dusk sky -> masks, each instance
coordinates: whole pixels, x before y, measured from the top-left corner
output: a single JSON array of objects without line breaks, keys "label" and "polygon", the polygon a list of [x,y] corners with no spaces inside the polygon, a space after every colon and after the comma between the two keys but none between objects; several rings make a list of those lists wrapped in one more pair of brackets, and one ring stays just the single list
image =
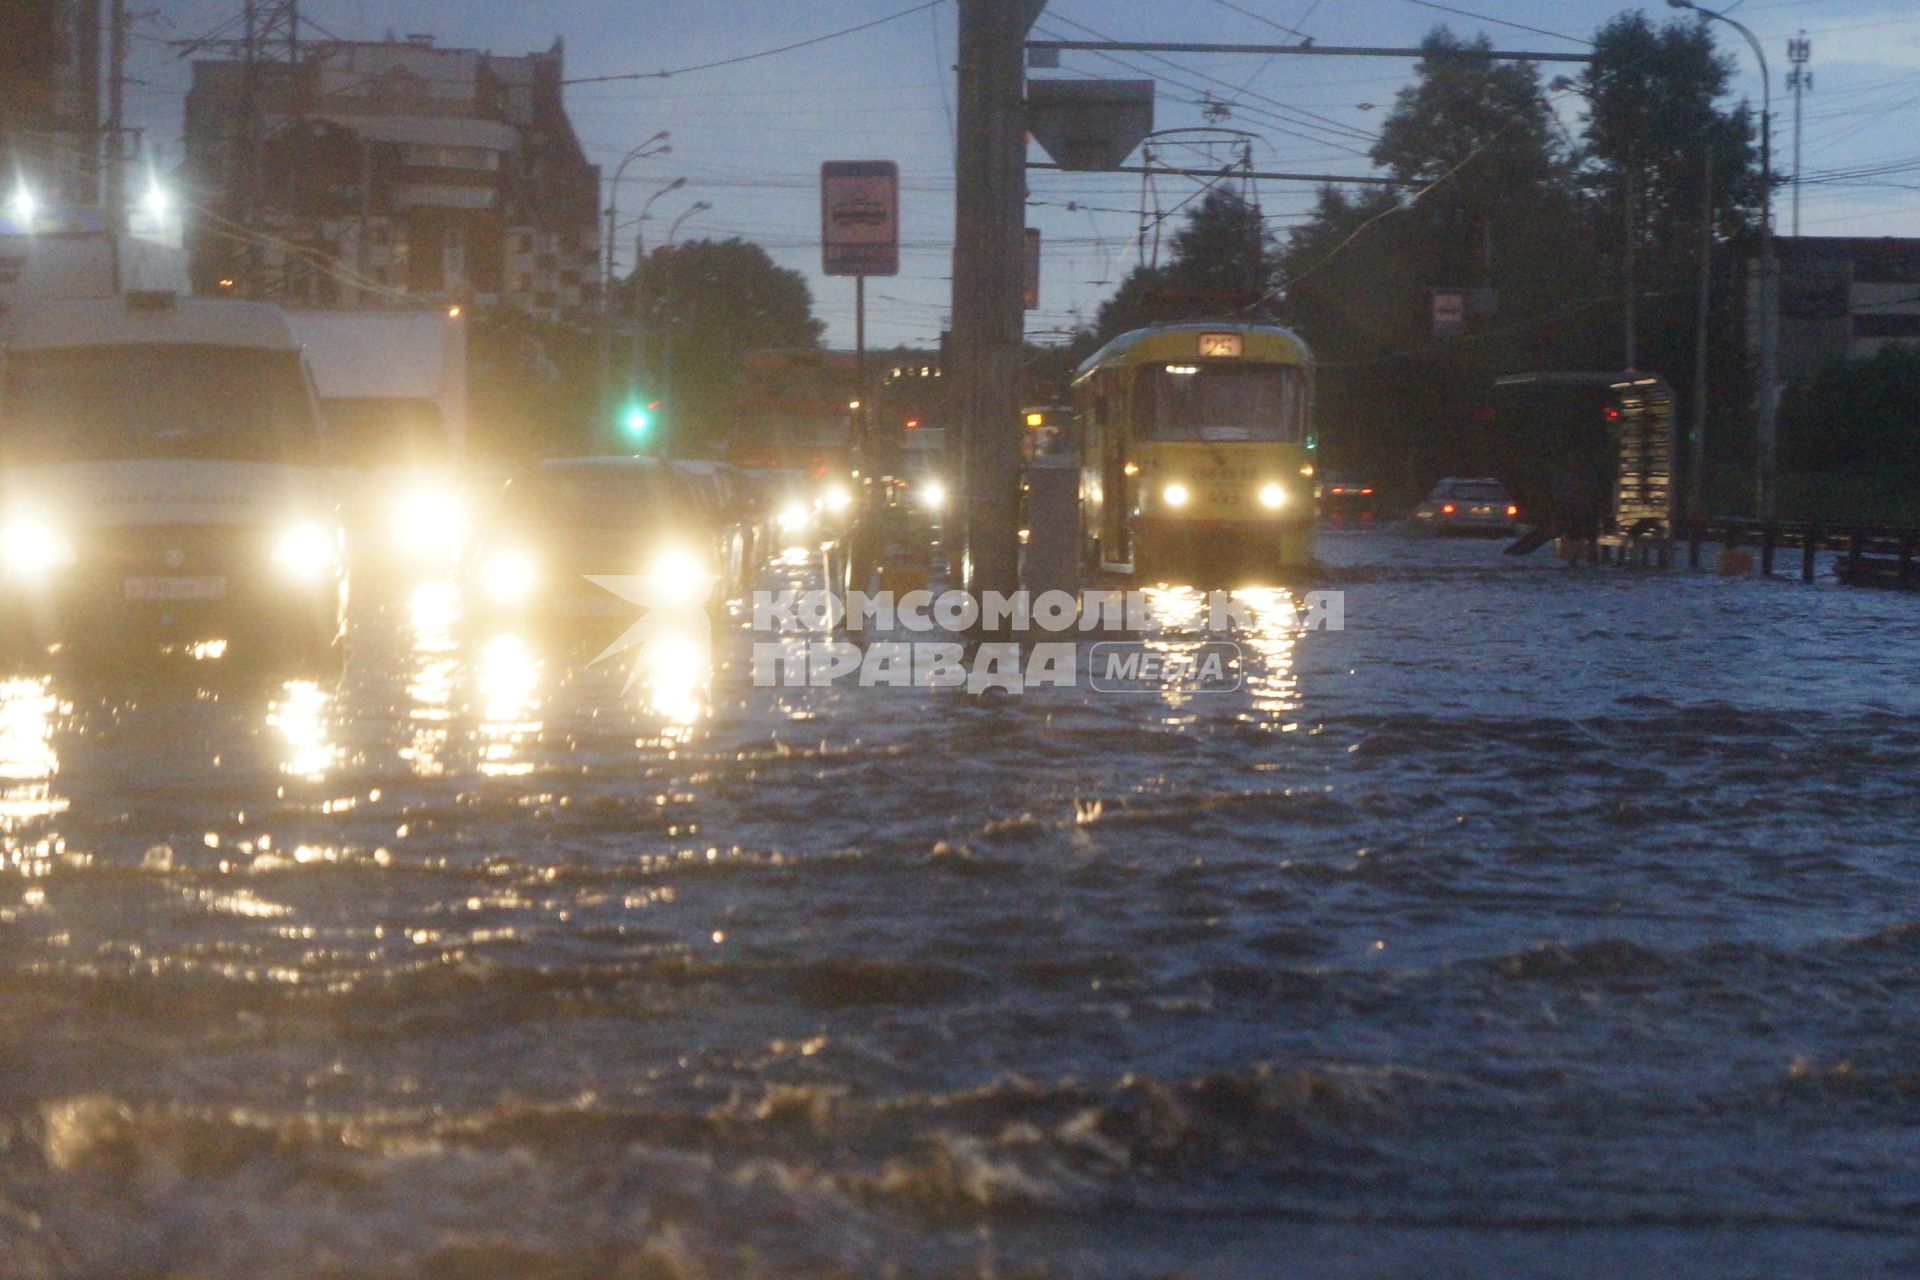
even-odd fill
[{"label": "dusk sky", "polygon": [[[569,87],[568,107],[590,157],[609,171],[627,149],[661,128],[671,130],[673,153],[630,167],[620,200],[629,217],[652,191],[683,175],[688,186],[659,200],[645,230],[657,244],[673,219],[699,199],[714,205],[685,222],[680,238],[738,235],[764,245],[779,263],[807,272],[832,345],[852,344],[853,281],[819,277],[817,169],[823,159],[894,158],[902,169],[905,238],[899,277],[869,283],[869,343],[931,345],[947,313],[953,194],[951,128],[955,8],[950,2],[839,39],[737,65],[655,79]],[[1784,90],[1787,39],[1804,29],[1812,41],[1815,90],[1805,100],[1804,167],[1808,174],[1865,165],[1893,166],[1868,184],[1823,184],[1804,189],[1802,231],[1820,235],[1920,235],[1920,11],[1907,0],[1755,0],[1729,8],[1759,34],[1773,70],[1777,167],[1791,170],[1791,103]],[[431,32],[440,44],[519,54],[565,39],[569,78],[691,67],[841,30],[907,8],[909,0],[823,0],[807,5],[751,0],[700,5],[540,0],[495,5],[437,0],[305,0],[302,13],[320,29],[348,39]],[[1623,7],[1609,0],[1471,0],[1449,7],[1415,0],[1050,0],[1035,33],[1049,37],[1284,42],[1293,27],[1323,45],[1412,45],[1435,25],[1492,36],[1502,47],[1579,52],[1598,26]],[[1267,168],[1367,174],[1369,139],[1412,66],[1402,60],[1124,55],[1125,68],[1092,53],[1067,53],[1057,74],[1157,79],[1157,128],[1199,125],[1206,94],[1232,106],[1228,125],[1260,134],[1255,161]],[[1087,319],[1137,259],[1142,187],[1131,175],[1032,173],[1030,222],[1046,236],[1041,311],[1029,315],[1030,331],[1061,330]],[[185,0],[138,24],[132,102],[171,162],[179,158],[179,104],[189,72],[164,41],[198,34],[239,12],[240,0]],[[1256,194],[1281,235],[1313,200],[1310,186],[1268,181]],[[1740,91],[1758,103],[1761,83],[1746,44],[1722,26],[1722,45],[1738,58]],[[1158,201],[1163,210],[1193,193],[1190,181],[1161,180]],[[1779,229],[1789,231],[1789,195],[1781,192]],[[1563,112],[1576,125],[1578,98],[1564,97]],[[1576,68],[1548,66],[1542,79]]]}]

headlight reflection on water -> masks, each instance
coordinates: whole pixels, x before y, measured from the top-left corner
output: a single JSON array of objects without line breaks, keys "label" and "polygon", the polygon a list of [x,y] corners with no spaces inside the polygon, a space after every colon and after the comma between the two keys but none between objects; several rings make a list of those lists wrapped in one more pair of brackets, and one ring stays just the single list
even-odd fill
[{"label": "headlight reflection on water", "polygon": [[65,812],[69,802],[52,794],[52,781],[59,769],[59,759],[52,740],[56,720],[71,709],[60,704],[46,679],[14,679],[0,681],[0,858],[16,868],[45,857],[52,850],[43,844],[20,847],[17,834],[30,822]]},{"label": "headlight reflection on water", "polygon": [[280,770],[287,775],[309,781],[321,781],[337,761],[338,751],[329,738],[328,714],[331,706],[331,694],[320,684],[307,680],[291,680],[284,684],[279,695],[270,705],[266,723],[280,732],[287,753]]},{"label": "headlight reflection on water", "polygon": [[543,724],[534,716],[542,670],[542,662],[522,638],[510,635],[498,637],[487,644],[480,657],[478,679],[482,710],[479,731],[481,742],[479,772],[490,777],[522,776],[533,772],[533,763],[519,758],[521,743],[540,732]]},{"label": "headlight reflection on water", "polygon": [[443,756],[449,737],[450,706],[454,684],[462,663],[453,630],[458,617],[459,593],[453,586],[443,583],[428,583],[417,588],[410,600],[411,648],[412,669],[408,688],[412,741],[399,752],[417,776],[432,777],[444,774]]}]

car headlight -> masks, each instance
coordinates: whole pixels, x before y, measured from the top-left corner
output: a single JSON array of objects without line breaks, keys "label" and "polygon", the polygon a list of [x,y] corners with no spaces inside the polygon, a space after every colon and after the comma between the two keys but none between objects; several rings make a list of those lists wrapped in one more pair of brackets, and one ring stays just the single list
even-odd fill
[{"label": "car headlight", "polygon": [[318,577],[336,564],[337,536],[325,526],[316,522],[301,522],[284,530],[274,545],[273,558],[277,566],[290,575],[303,578]]},{"label": "car headlight", "polygon": [[828,488],[823,495],[823,502],[828,511],[836,514],[843,513],[849,509],[852,504],[852,495],[846,488],[837,485]]},{"label": "car headlight", "polygon": [[393,511],[392,531],[397,543],[405,552],[416,555],[446,555],[457,549],[464,530],[465,514],[462,504],[456,495],[442,490],[426,489],[407,495]]},{"label": "car headlight", "polygon": [[495,553],[485,561],[480,583],[488,596],[498,602],[510,604],[522,602],[531,594],[538,579],[537,568],[531,556],[517,549],[507,549]]},{"label": "car headlight", "polygon": [[919,496],[922,503],[928,511],[937,513],[946,510],[948,498],[946,486],[938,479],[924,481],[919,490]]},{"label": "car headlight", "polygon": [[699,555],[683,547],[663,548],[650,559],[645,576],[648,589],[648,597],[655,608],[692,608],[704,604],[711,593],[715,580],[706,563]]},{"label": "car headlight", "polygon": [[1181,508],[1187,505],[1190,499],[1190,493],[1186,486],[1177,482],[1166,485],[1162,491],[1162,499],[1169,508]]},{"label": "car headlight", "polygon": [[812,521],[812,513],[806,505],[797,501],[788,504],[780,512],[777,518],[779,527],[783,532],[794,533],[804,531]]},{"label": "car headlight", "polygon": [[1267,484],[1260,489],[1257,496],[1260,505],[1268,510],[1278,510],[1285,505],[1287,496],[1284,488],[1278,484]]},{"label": "car headlight", "polygon": [[38,577],[52,571],[72,564],[75,557],[71,542],[53,525],[32,516],[21,516],[9,520],[0,531],[0,561],[11,574],[21,577]]}]

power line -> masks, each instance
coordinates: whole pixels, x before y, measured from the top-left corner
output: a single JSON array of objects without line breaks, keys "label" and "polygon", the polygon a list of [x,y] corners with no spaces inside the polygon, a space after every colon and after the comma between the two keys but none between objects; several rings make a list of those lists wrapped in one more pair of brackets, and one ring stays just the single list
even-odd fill
[{"label": "power line", "polygon": [[1429,0],[1403,0],[1403,2],[1426,8],[1518,30],[1591,46],[1595,43],[1589,39],[1493,17]]},{"label": "power line", "polygon": [[874,28],[943,4],[946,0],[928,0],[923,3],[871,21],[819,36],[761,51],[681,68],[645,73],[630,73],[568,79],[560,81],[564,85],[589,84],[664,78],[741,64],[816,45]]}]

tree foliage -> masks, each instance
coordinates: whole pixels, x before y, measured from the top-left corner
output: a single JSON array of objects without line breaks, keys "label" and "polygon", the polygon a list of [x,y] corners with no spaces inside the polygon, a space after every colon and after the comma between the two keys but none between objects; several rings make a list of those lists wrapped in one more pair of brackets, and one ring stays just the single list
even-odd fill
[{"label": "tree foliage", "polygon": [[1790,389],[1782,402],[1780,420],[1781,461],[1788,469],[1814,471],[1870,468],[1892,470],[1910,481],[1920,480],[1920,349],[1895,343],[1884,346],[1874,356],[1828,367],[1808,382]]},{"label": "tree foliage", "polygon": [[817,346],[826,326],[812,314],[812,297],[802,274],[776,265],[762,247],[738,238],[723,240],[696,240],[653,250],[630,281],[634,303],[644,318],[644,365],[649,397],[666,400],[675,423],[675,448],[688,449],[719,442],[727,427],[727,411],[743,354],[756,349]]}]

